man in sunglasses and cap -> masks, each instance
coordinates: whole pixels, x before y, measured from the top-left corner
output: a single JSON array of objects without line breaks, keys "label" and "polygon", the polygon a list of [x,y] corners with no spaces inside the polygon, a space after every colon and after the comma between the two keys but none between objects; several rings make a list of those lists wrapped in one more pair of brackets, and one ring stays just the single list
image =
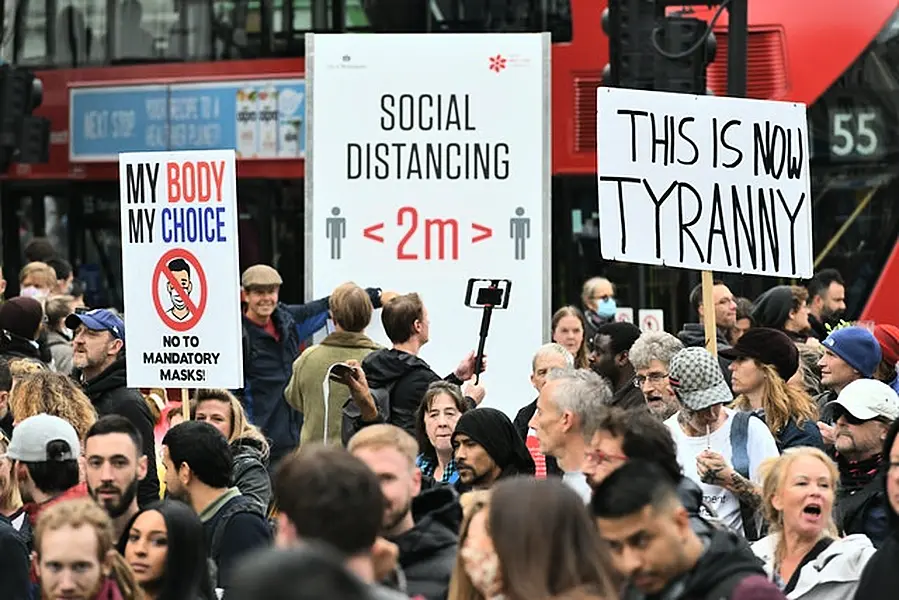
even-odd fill
[{"label": "man in sunglasses and cap", "polygon": [[888,457],[883,456],[882,450],[885,437],[893,421],[899,417],[899,396],[885,383],[871,379],[857,379],[842,389],[837,399],[827,405],[824,410],[834,421],[834,451],[840,474],[840,483],[835,504],[835,520],[841,535],[859,533],[867,535],[877,548],[890,534],[888,501],[883,480],[886,472]]}]

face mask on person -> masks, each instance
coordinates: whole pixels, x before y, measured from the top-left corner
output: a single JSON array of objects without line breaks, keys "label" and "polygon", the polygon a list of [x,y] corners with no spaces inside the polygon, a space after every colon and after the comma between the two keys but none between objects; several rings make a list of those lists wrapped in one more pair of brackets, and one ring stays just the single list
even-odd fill
[{"label": "face mask on person", "polygon": [[468,547],[461,549],[464,569],[473,585],[487,599],[501,597],[500,568],[499,558],[496,553],[479,548]]},{"label": "face mask on person", "polygon": [[597,311],[596,311],[599,316],[609,318],[615,317],[617,309],[617,305],[614,298],[606,298],[597,303]]},{"label": "face mask on person", "polygon": [[48,295],[47,291],[41,289],[33,286],[28,286],[21,289],[20,296],[33,298],[38,300],[42,300],[44,298]]}]

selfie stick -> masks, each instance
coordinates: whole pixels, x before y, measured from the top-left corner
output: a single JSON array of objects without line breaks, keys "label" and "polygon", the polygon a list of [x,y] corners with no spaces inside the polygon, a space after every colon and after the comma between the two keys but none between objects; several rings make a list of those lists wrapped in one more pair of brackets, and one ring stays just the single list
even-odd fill
[{"label": "selfie stick", "polygon": [[[475,384],[478,384],[483,365],[483,359],[484,351],[494,305],[492,304],[486,304],[483,308],[479,337],[479,342],[475,362]],[[488,289],[496,289],[495,283]]]}]

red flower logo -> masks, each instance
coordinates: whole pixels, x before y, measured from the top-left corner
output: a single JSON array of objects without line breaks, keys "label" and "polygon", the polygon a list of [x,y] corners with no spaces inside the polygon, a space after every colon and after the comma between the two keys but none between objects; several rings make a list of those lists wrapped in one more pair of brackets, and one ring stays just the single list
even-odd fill
[{"label": "red flower logo", "polygon": [[489,69],[498,73],[505,69],[507,60],[503,56],[499,54],[498,55],[489,57]]}]

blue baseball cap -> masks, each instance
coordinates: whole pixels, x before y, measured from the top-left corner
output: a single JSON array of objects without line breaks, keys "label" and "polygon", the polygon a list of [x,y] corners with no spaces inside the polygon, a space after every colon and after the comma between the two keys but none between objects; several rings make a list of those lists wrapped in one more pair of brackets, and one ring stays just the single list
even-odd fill
[{"label": "blue baseball cap", "polygon": [[123,320],[112,311],[108,309],[96,309],[82,313],[74,313],[68,316],[65,321],[65,326],[72,330],[77,329],[80,325],[84,325],[88,329],[94,331],[108,331],[115,337],[123,341],[125,340],[125,328]]},{"label": "blue baseball cap", "polygon": [[882,358],[882,351],[877,340],[871,332],[865,328],[857,326],[850,326],[833,331],[822,343],[823,346],[841,358],[865,378],[872,378]]}]

